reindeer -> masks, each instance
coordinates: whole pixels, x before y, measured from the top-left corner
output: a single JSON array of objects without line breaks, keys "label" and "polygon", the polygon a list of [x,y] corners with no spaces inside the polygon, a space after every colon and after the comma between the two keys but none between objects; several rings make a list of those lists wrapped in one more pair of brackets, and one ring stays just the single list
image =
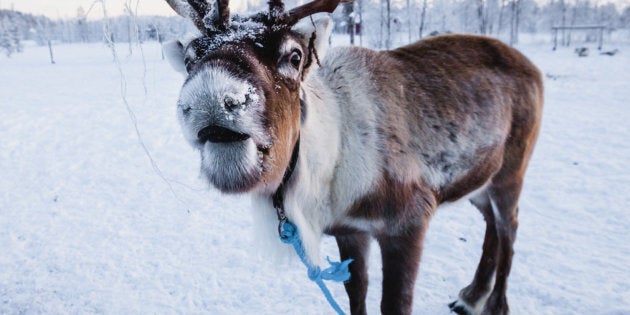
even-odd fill
[{"label": "reindeer", "polygon": [[352,314],[366,314],[367,258],[372,236],[381,247],[383,275],[381,310],[383,314],[410,314],[418,267],[428,222],[439,205],[467,197],[487,221],[482,255],[472,282],[461,290],[457,300],[448,305],[457,314],[508,314],[506,292],[518,222],[518,201],[527,167],[540,127],[543,98],[542,76],[536,67],[519,52],[491,38],[468,35],[446,35],[434,37],[392,50],[377,51],[356,47],[326,49],[332,25],[329,17],[304,19],[318,12],[332,12],[340,0],[316,0],[285,12],[282,0],[269,0],[269,11],[245,17],[229,14],[228,0],[219,0],[212,5],[202,0],[166,0],[177,13],[192,20],[202,34],[187,43],[172,42],[166,48],[171,64],[186,76],[177,105],[177,112],[185,138],[201,153],[201,175],[222,192],[251,194],[258,214],[274,222],[278,197],[287,217],[298,227],[309,260],[318,263],[320,238],[325,234],[335,236],[342,259],[352,258],[351,279],[345,283]]}]

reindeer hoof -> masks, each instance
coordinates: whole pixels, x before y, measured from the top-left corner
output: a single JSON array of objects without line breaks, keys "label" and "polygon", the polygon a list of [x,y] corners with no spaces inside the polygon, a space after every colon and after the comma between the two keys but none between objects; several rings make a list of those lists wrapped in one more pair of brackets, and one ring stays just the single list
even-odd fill
[{"label": "reindeer hoof", "polygon": [[450,311],[455,313],[459,315],[472,315],[472,314],[468,309],[467,307],[458,303],[458,301],[453,301],[448,305],[450,309]]}]

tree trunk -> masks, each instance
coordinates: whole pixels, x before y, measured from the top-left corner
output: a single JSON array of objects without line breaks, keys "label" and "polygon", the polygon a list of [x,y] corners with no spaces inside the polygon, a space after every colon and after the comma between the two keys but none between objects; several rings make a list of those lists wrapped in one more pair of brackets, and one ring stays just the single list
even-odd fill
[{"label": "tree trunk", "polygon": [[492,34],[494,30],[494,17],[497,5],[497,0],[487,0],[485,12],[486,24],[486,34]]},{"label": "tree trunk", "polygon": [[51,42],[50,38],[47,42],[48,45],[50,58],[51,64],[55,64],[53,53]]},{"label": "tree trunk", "polygon": [[[574,6],[573,10],[572,11],[572,15],[570,25],[572,28],[575,24],[575,23],[577,12],[577,6]],[[566,46],[570,46],[571,45],[572,29],[569,29],[568,33]]]},{"label": "tree trunk", "polygon": [[515,43],[515,35],[514,37],[515,32],[515,28],[516,10],[516,0],[511,0],[510,7],[511,14],[510,19],[510,37],[509,42],[512,47]]},{"label": "tree trunk", "polygon": [[384,26],[385,22],[384,17],[384,12],[383,8],[384,2],[386,0],[381,0],[379,3],[380,15],[380,19],[379,38],[379,48],[383,47],[384,35]]},{"label": "tree trunk", "polygon": [[521,0],[516,0],[516,12],[515,31],[515,39],[514,44],[518,44],[519,40],[519,34],[520,22],[521,4]]},{"label": "tree trunk", "polygon": [[425,22],[426,12],[427,4],[427,0],[423,0],[421,15],[420,21],[419,32],[419,38],[422,39],[423,37],[423,33]]},{"label": "tree trunk", "polygon": [[501,33],[503,25],[503,14],[506,0],[501,0],[501,5],[499,11],[498,23],[497,28],[497,35]]},{"label": "tree trunk", "polygon": [[362,8],[362,4],[363,0],[357,0],[358,4],[359,24],[359,44],[362,48],[363,44],[362,39],[363,38],[364,26],[362,16],[362,12],[363,12]]},{"label": "tree trunk", "polygon": [[511,9],[512,15],[511,13],[510,38],[510,45],[512,46],[518,43],[518,30],[519,26],[520,4],[520,0],[512,0],[511,5]]},{"label": "tree trunk", "polygon": [[412,39],[412,35],[411,18],[411,13],[410,0],[408,0],[406,1],[407,11],[407,18],[408,36],[408,43],[411,43]]},{"label": "tree trunk", "polygon": [[387,34],[386,41],[386,49],[390,49],[391,44],[391,0],[385,0],[386,2],[387,19],[386,22],[387,22],[386,27]]},{"label": "tree trunk", "polygon": [[477,0],[477,12],[479,23],[479,30],[480,34],[486,34],[486,27],[485,25],[486,23],[484,15],[485,8],[484,7],[484,0]]},{"label": "tree trunk", "polygon": [[562,46],[566,46],[566,42],[565,31],[564,27],[566,26],[566,14],[567,8],[566,4],[564,0],[561,0],[561,8],[562,12],[561,25],[562,26],[561,33],[561,44]]},{"label": "tree trunk", "polygon": [[128,55],[131,56],[132,54],[132,31],[131,18],[129,17],[127,17],[127,22],[128,40]]},{"label": "tree trunk", "polygon": [[356,28],[354,14],[355,16],[354,5],[354,1],[351,1],[351,2],[346,5],[348,5],[350,9],[348,17],[348,21],[350,38],[350,44],[353,45],[355,44],[355,40]]}]

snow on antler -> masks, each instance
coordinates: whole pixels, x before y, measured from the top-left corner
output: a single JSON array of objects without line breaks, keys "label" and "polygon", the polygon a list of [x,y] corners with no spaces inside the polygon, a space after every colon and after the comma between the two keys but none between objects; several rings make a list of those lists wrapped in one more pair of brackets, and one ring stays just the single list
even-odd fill
[{"label": "snow on antler", "polygon": [[185,1],[181,0],[166,0],[173,10],[181,16],[190,19],[201,32],[205,34],[209,32],[224,31],[230,27],[230,21],[229,0],[218,0],[212,5],[208,4],[205,0],[189,0]]}]

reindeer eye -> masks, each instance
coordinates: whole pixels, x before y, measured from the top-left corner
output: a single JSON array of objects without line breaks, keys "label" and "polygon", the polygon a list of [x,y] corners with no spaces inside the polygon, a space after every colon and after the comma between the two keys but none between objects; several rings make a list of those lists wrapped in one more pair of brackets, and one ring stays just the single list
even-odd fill
[{"label": "reindeer eye", "polygon": [[289,59],[289,60],[291,64],[294,68],[299,69],[300,64],[301,60],[301,53],[298,51],[294,51],[290,54]]}]

